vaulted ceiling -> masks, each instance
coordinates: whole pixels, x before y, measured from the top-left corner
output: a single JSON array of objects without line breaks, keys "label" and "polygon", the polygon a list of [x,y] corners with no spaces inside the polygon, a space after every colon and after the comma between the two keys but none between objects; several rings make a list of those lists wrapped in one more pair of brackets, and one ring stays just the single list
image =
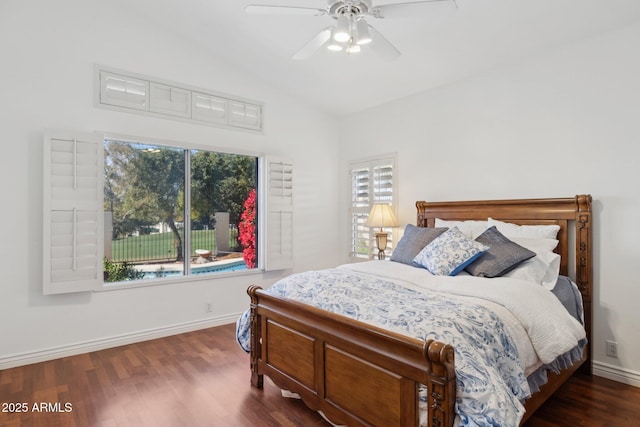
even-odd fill
[{"label": "vaulted ceiling", "polygon": [[[122,7],[204,47],[219,57],[272,85],[332,114],[342,115],[360,111],[389,101],[453,82],[501,66],[507,66],[531,56],[618,28],[640,22],[640,0],[457,0],[457,9],[442,7],[416,7],[416,13],[402,18],[373,19],[369,22],[403,53],[395,61],[385,62],[367,48],[358,55],[319,51],[309,59],[298,61],[290,59],[302,46],[324,28],[336,22],[328,16],[249,15],[244,10],[247,4],[265,4],[320,8],[326,7],[326,0],[120,0]],[[413,0],[373,0],[373,5],[409,2]]]}]

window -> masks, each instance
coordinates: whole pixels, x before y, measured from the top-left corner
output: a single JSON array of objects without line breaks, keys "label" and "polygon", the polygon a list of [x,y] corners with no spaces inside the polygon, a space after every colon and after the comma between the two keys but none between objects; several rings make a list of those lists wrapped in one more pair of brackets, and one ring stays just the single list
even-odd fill
[{"label": "window", "polygon": [[[350,211],[351,225],[351,257],[369,259],[377,252],[375,241],[375,231],[365,225],[370,209],[374,203],[389,203],[395,211],[396,202],[394,179],[395,166],[396,162],[395,156],[384,157],[352,162],[350,166],[351,186],[351,207]],[[384,229],[389,233],[387,253],[393,248],[393,229]]]},{"label": "window", "polygon": [[151,279],[257,268],[256,256],[257,234],[256,219],[257,157],[118,140],[106,139],[104,145],[105,279],[108,282]]},{"label": "window", "polygon": [[291,267],[293,256],[293,179],[293,167],[290,163],[254,156],[104,137],[95,134],[83,135],[57,132],[45,138],[44,173],[44,293],[60,293],[93,290],[127,284],[174,281],[184,276],[210,277],[219,273],[250,269],[271,270]]},{"label": "window", "polygon": [[156,78],[108,68],[95,65],[96,106],[130,112],[180,120],[194,123],[255,131],[263,131],[263,104],[257,101],[247,100],[236,96],[221,94],[201,88],[193,88],[182,84],[162,81]]}]

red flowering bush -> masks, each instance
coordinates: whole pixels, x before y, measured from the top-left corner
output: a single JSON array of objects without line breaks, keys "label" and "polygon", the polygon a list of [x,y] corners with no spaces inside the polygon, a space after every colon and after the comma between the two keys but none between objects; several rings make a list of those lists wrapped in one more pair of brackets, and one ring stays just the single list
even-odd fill
[{"label": "red flowering bush", "polygon": [[244,210],[241,216],[239,227],[239,240],[244,249],[243,250],[243,256],[247,268],[256,268],[256,193],[255,189],[250,191],[248,196],[244,203]]}]

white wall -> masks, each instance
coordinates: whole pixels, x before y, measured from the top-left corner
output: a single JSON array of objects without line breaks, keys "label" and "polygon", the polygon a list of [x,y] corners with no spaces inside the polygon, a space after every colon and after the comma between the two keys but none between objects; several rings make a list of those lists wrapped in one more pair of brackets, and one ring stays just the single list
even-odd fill
[{"label": "white wall", "polygon": [[[36,1],[4,0],[0,5],[0,81],[2,85],[0,100],[1,141],[0,180],[4,187],[0,213],[3,243],[0,247],[0,324],[3,328],[0,343],[0,368],[56,354],[92,342],[99,346],[124,336],[134,340],[147,333],[173,327],[185,327],[228,322],[248,306],[247,286],[254,283],[266,286],[291,271],[106,292],[51,296],[42,296],[42,142],[45,129],[67,129],[83,131],[106,131],[142,137],[189,142],[215,147],[230,147],[260,153],[286,155],[295,162],[295,270],[328,267],[337,263],[338,213],[329,201],[335,199],[338,170],[334,160],[338,151],[337,122],[332,118],[276,91],[189,43],[136,19],[124,10],[111,7],[108,2],[94,0]],[[95,63],[176,82],[257,100],[265,102],[265,135],[222,129],[95,108],[93,104],[93,68]],[[213,303],[213,313],[205,313],[205,302]]]},{"label": "white wall", "polygon": [[[624,377],[640,387],[640,343],[637,332],[640,321],[640,281],[636,269],[640,254],[638,243],[637,215],[640,210],[640,167],[640,55],[640,24],[541,54],[525,63],[503,66],[481,76],[397,101],[349,117],[341,122],[341,161],[344,169],[349,159],[397,150],[398,156],[400,223],[415,223],[415,200],[464,200],[507,198],[566,197],[589,192],[594,197],[594,308],[594,347],[597,373],[615,378]],[[605,356],[605,339],[618,341],[619,359]],[[343,189],[342,200],[346,219],[348,194]]]}]

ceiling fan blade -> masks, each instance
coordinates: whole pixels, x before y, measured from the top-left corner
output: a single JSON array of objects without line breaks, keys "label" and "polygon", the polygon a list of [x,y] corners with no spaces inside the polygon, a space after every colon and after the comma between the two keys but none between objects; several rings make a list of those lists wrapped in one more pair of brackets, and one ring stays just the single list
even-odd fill
[{"label": "ceiling fan blade", "polygon": [[322,30],[313,38],[308,42],[296,53],[294,55],[291,59],[297,60],[301,60],[306,59],[310,57],[330,39],[332,27],[330,26]]},{"label": "ceiling fan blade", "polygon": [[319,16],[327,14],[327,11],[323,9],[296,7],[287,6],[267,5],[258,5],[250,4],[245,7],[245,12],[251,14],[265,14],[278,15]]},{"label": "ceiling fan blade", "polygon": [[386,39],[381,33],[371,26],[369,26],[370,33],[372,37],[372,41],[369,46],[371,50],[375,51],[377,55],[381,58],[386,61],[391,61],[397,59],[402,53]]},{"label": "ceiling fan blade", "polygon": [[450,9],[457,9],[456,0],[420,0],[422,1],[417,1],[393,4],[381,5],[373,7],[369,14],[377,18],[387,19],[388,18],[400,18],[415,17],[417,12],[417,8],[422,7],[431,9],[437,7],[439,10],[441,6]]}]

